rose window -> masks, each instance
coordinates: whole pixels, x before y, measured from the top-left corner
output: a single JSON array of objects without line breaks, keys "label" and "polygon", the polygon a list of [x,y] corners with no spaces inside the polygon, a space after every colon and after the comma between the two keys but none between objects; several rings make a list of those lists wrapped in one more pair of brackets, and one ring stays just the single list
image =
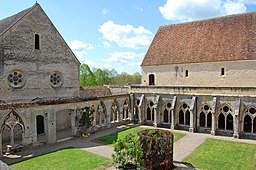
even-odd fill
[{"label": "rose window", "polygon": [[55,72],[51,74],[50,77],[50,82],[53,87],[60,87],[62,85],[63,81],[63,77],[61,73],[59,72]]},{"label": "rose window", "polygon": [[21,71],[16,70],[14,71],[13,71],[9,74],[8,79],[9,84],[11,87],[18,88],[23,86],[24,84],[24,76]]}]

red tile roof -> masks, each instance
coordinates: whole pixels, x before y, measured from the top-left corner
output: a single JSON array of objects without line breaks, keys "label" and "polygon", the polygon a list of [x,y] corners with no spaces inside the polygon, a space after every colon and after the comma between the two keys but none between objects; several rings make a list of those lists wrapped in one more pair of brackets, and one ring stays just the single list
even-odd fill
[{"label": "red tile roof", "polygon": [[256,60],[256,12],[250,12],[252,13],[247,13],[232,15],[210,19],[185,23],[179,24],[174,24],[160,27],[153,40],[142,62],[142,66],[164,65],[173,64],[198,63],[209,62],[244,60]]}]

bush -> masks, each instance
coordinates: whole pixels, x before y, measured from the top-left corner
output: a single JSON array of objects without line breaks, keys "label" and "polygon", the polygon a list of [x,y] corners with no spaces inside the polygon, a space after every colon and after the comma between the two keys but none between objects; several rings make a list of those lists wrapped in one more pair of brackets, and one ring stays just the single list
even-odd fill
[{"label": "bush", "polygon": [[140,143],[139,143],[137,135],[131,133],[129,134],[123,138],[117,140],[114,147],[114,154],[112,154],[113,163],[116,168],[123,168],[125,169],[132,165],[136,167],[140,166],[142,162],[142,155],[143,155]]}]

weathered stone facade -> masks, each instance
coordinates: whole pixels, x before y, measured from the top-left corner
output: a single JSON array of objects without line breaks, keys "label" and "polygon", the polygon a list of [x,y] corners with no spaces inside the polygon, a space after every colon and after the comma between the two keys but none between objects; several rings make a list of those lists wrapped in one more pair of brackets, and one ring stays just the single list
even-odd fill
[{"label": "weathered stone facade", "polygon": [[[77,122],[80,110],[85,107],[93,108],[93,126],[91,130],[94,131],[131,122],[142,124],[146,124],[174,129],[181,129],[196,132],[226,135],[237,137],[245,137],[256,138],[256,91],[255,86],[256,82],[254,65],[256,60],[252,60],[255,53],[251,50],[250,60],[209,61],[200,63],[196,62],[192,63],[177,62],[169,65],[161,65],[142,63],[142,85],[138,86],[124,87],[111,86],[107,87],[87,88],[79,87],[79,62],[37,2],[34,6],[15,15],[0,21],[0,124],[1,128],[0,135],[0,154],[4,153],[10,147],[15,147],[21,145],[35,144],[39,142],[54,143],[78,134],[79,126]],[[155,40],[148,51],[154,50]],[[161,55],[161,50],[155,53]]]},{"label": "weathered stone facade", "polygon": [[0,101],[0,154],[5,153],[8,147],[15,148],[21,144],[25,146],[32,143],[36,144],[39,142],[54,143],[67,137],[76,136],[78,131],[77,119],[82,108],[87,107],[93,108],[94,112],[94,118],[92,130],[97,130],[102,128],[106,128],[120,124],[130,122],[131,118],[130,98],[129,94],[117,95],[111,95],[110,91],[101,90],[101,94],[97,95],[93,94],[89,95],[79,85],[79,62],[64,40],[42,9],[40,5],[36,3],[34,6],[13,16],[0,20]]}]

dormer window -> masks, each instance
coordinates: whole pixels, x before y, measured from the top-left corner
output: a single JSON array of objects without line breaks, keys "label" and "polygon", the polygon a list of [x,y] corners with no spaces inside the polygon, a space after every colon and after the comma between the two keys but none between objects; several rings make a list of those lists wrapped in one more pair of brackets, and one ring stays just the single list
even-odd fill
[{"label": "dormer window", "polygon": [[38,50],[40,49],[40,46],[39,39],[40,41],[39,37],[40,38],[38,34],[35,34],[35,49],[39,49]]}]

